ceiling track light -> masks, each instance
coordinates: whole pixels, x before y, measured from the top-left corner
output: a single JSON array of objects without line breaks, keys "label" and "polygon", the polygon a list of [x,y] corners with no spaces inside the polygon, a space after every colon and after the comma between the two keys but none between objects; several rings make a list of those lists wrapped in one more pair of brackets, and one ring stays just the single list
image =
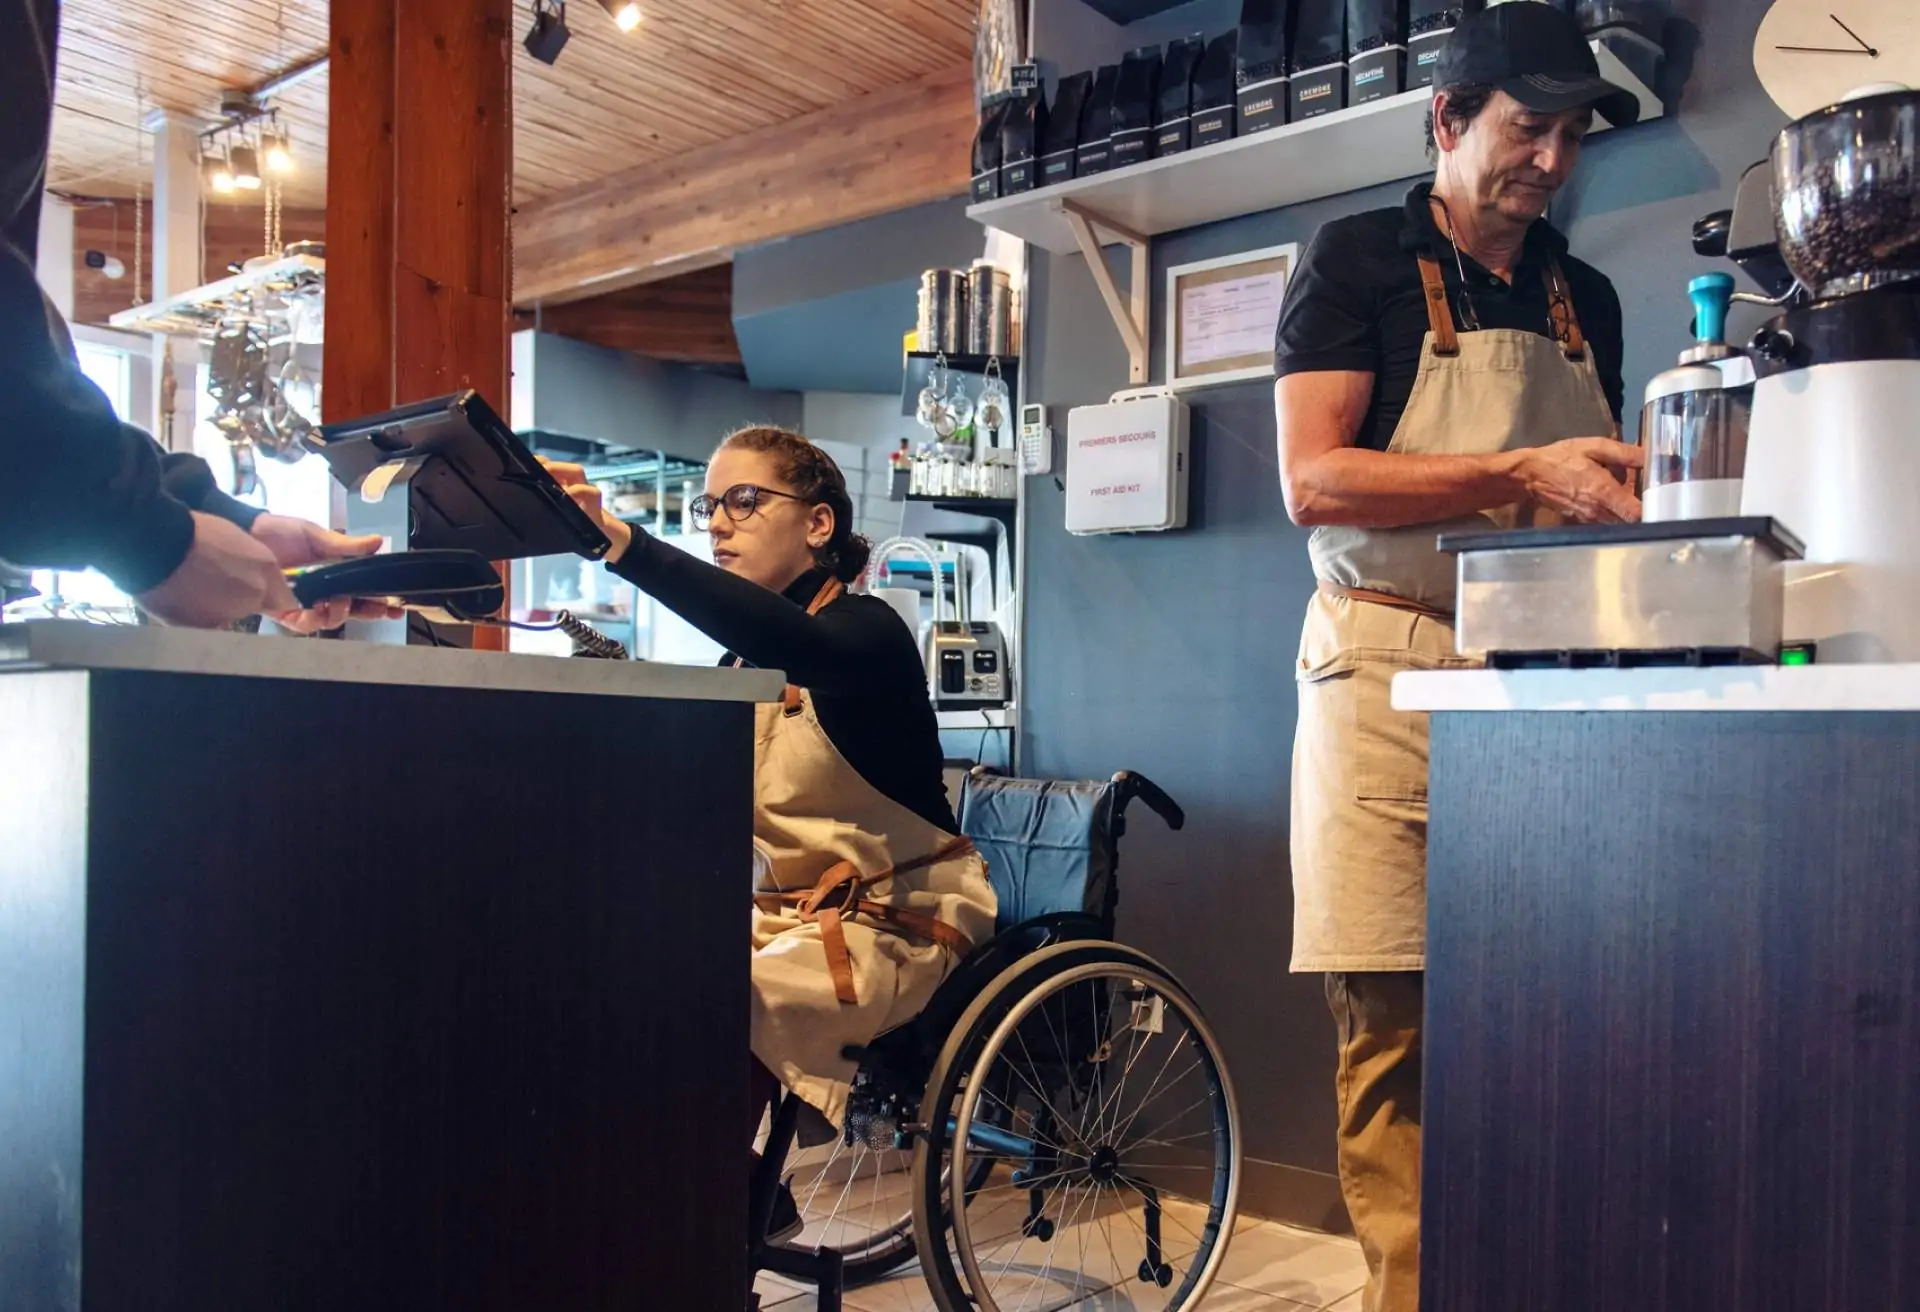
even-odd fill
[{"label": "ceiling track light", "polygon": [[613,19],[617,27],[623,32],[633,32],[642,22],[642,14],[638,4],[633,0],[598,0],[601,5]]},{"label": "ceiling track light", "polygon": [[532,23],[522,43],[532,57],[550,66],[554,64],[572,35],[565,22],[564,0],[534,0]]},{"label": "ceiling track light", "polygon": [[270,172],[279,175],[291,174],[295,168],[290,137],[278,124],[276,119],[272,127],[262,133],[260,147],[262,161]]},{"label": "ceiling track light", "polygon": [[260,189],[262,182],[256,149],[249,145],[236,145],[231,150],[229,158],[234,185],[241,190],[251,191]]},{"label": "ceiling track light", "polygon": [[235,190],[235,181],[228,159],[223,155],[217,155],[203,149],[202,166],[202,174],[203,180],[208,189],[216,194],[227,195]]}]

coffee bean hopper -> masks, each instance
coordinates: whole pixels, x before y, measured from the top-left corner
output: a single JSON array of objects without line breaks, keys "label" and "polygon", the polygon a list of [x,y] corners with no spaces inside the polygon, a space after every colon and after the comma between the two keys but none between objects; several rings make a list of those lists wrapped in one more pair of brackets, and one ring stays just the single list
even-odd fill
[{"label": "coffee bean hopper", "polygon": [[[1771,205],[1776,252],[1796,281],[1773,302],[1783,310],[1758,330],[1749,349],[1755,375],[1740,514],[1773,518],[1805,542],[1805,562],[1787,571],[1784,629],[1788,643],[1815,643],[1819,661],[1920,661],[1920,93],[1900,89],[1851,98],[1795,121],[1776,137],[1770,156]],[[1742,249],[1763,270],[1769,267],[1763,244],[1748,241]]]}]

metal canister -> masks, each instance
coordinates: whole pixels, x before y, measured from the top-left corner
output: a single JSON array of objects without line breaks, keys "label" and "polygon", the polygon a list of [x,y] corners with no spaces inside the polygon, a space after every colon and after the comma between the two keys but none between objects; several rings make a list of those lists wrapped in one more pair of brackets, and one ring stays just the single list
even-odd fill
[{"label": "metal canister", "polygon": [[921,277],[917,326],[919,350],[955,354],[966,350],[967,331],[968,278],[965,270],[947,268],[927,269]]},{"label": "metal canister", "polygon": [[969,274],[966,352],[984,356],[1004,356],[1010,353],[1011,296],[1009,275],[986,260],[974,262]]}]

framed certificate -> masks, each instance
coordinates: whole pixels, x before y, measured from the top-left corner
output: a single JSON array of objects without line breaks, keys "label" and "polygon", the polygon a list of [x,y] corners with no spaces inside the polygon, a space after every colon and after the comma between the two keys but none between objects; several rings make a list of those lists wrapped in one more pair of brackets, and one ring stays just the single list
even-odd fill
[{"label": "framed certificate", "polygon": [[1165,378],[1170,389],[1181,390],[1271,377],[1274,335],[1288,276],[1300,249],[1295,243],[1168,268]]}]

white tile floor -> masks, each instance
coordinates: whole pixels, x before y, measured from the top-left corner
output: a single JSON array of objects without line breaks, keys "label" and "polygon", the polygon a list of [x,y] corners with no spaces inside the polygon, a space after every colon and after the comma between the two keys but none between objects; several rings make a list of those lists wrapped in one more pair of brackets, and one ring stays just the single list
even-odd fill
[{"label": "white tile floor", "polygon": [[[1199,1312],[1359,1312],[1365,1266],[1357,1244],[1350,1239],[1301,1230],[1269,1222],[1242,1220],[1238,1225],[1216,1282],[1197,1308]],[[1124,1284],[1116,1286],[1097,1269],[1064,1273],[1056,1269],[1051,1284],[1058,1292],[1044,1301],[1044,1307],[1069,1312],[1128,1312],[1133,1307]],[[916,1262],[884,1282],[848,1292],[844,1305],[848,1312],[933,1312],[936,1306]],[[816,1298],[810,1289],[764,1274],[757,1285],[766,1312],[812,1312]],[[1056,1236],[1055,1252],[1079,1252],[1068,1236]]]}]

